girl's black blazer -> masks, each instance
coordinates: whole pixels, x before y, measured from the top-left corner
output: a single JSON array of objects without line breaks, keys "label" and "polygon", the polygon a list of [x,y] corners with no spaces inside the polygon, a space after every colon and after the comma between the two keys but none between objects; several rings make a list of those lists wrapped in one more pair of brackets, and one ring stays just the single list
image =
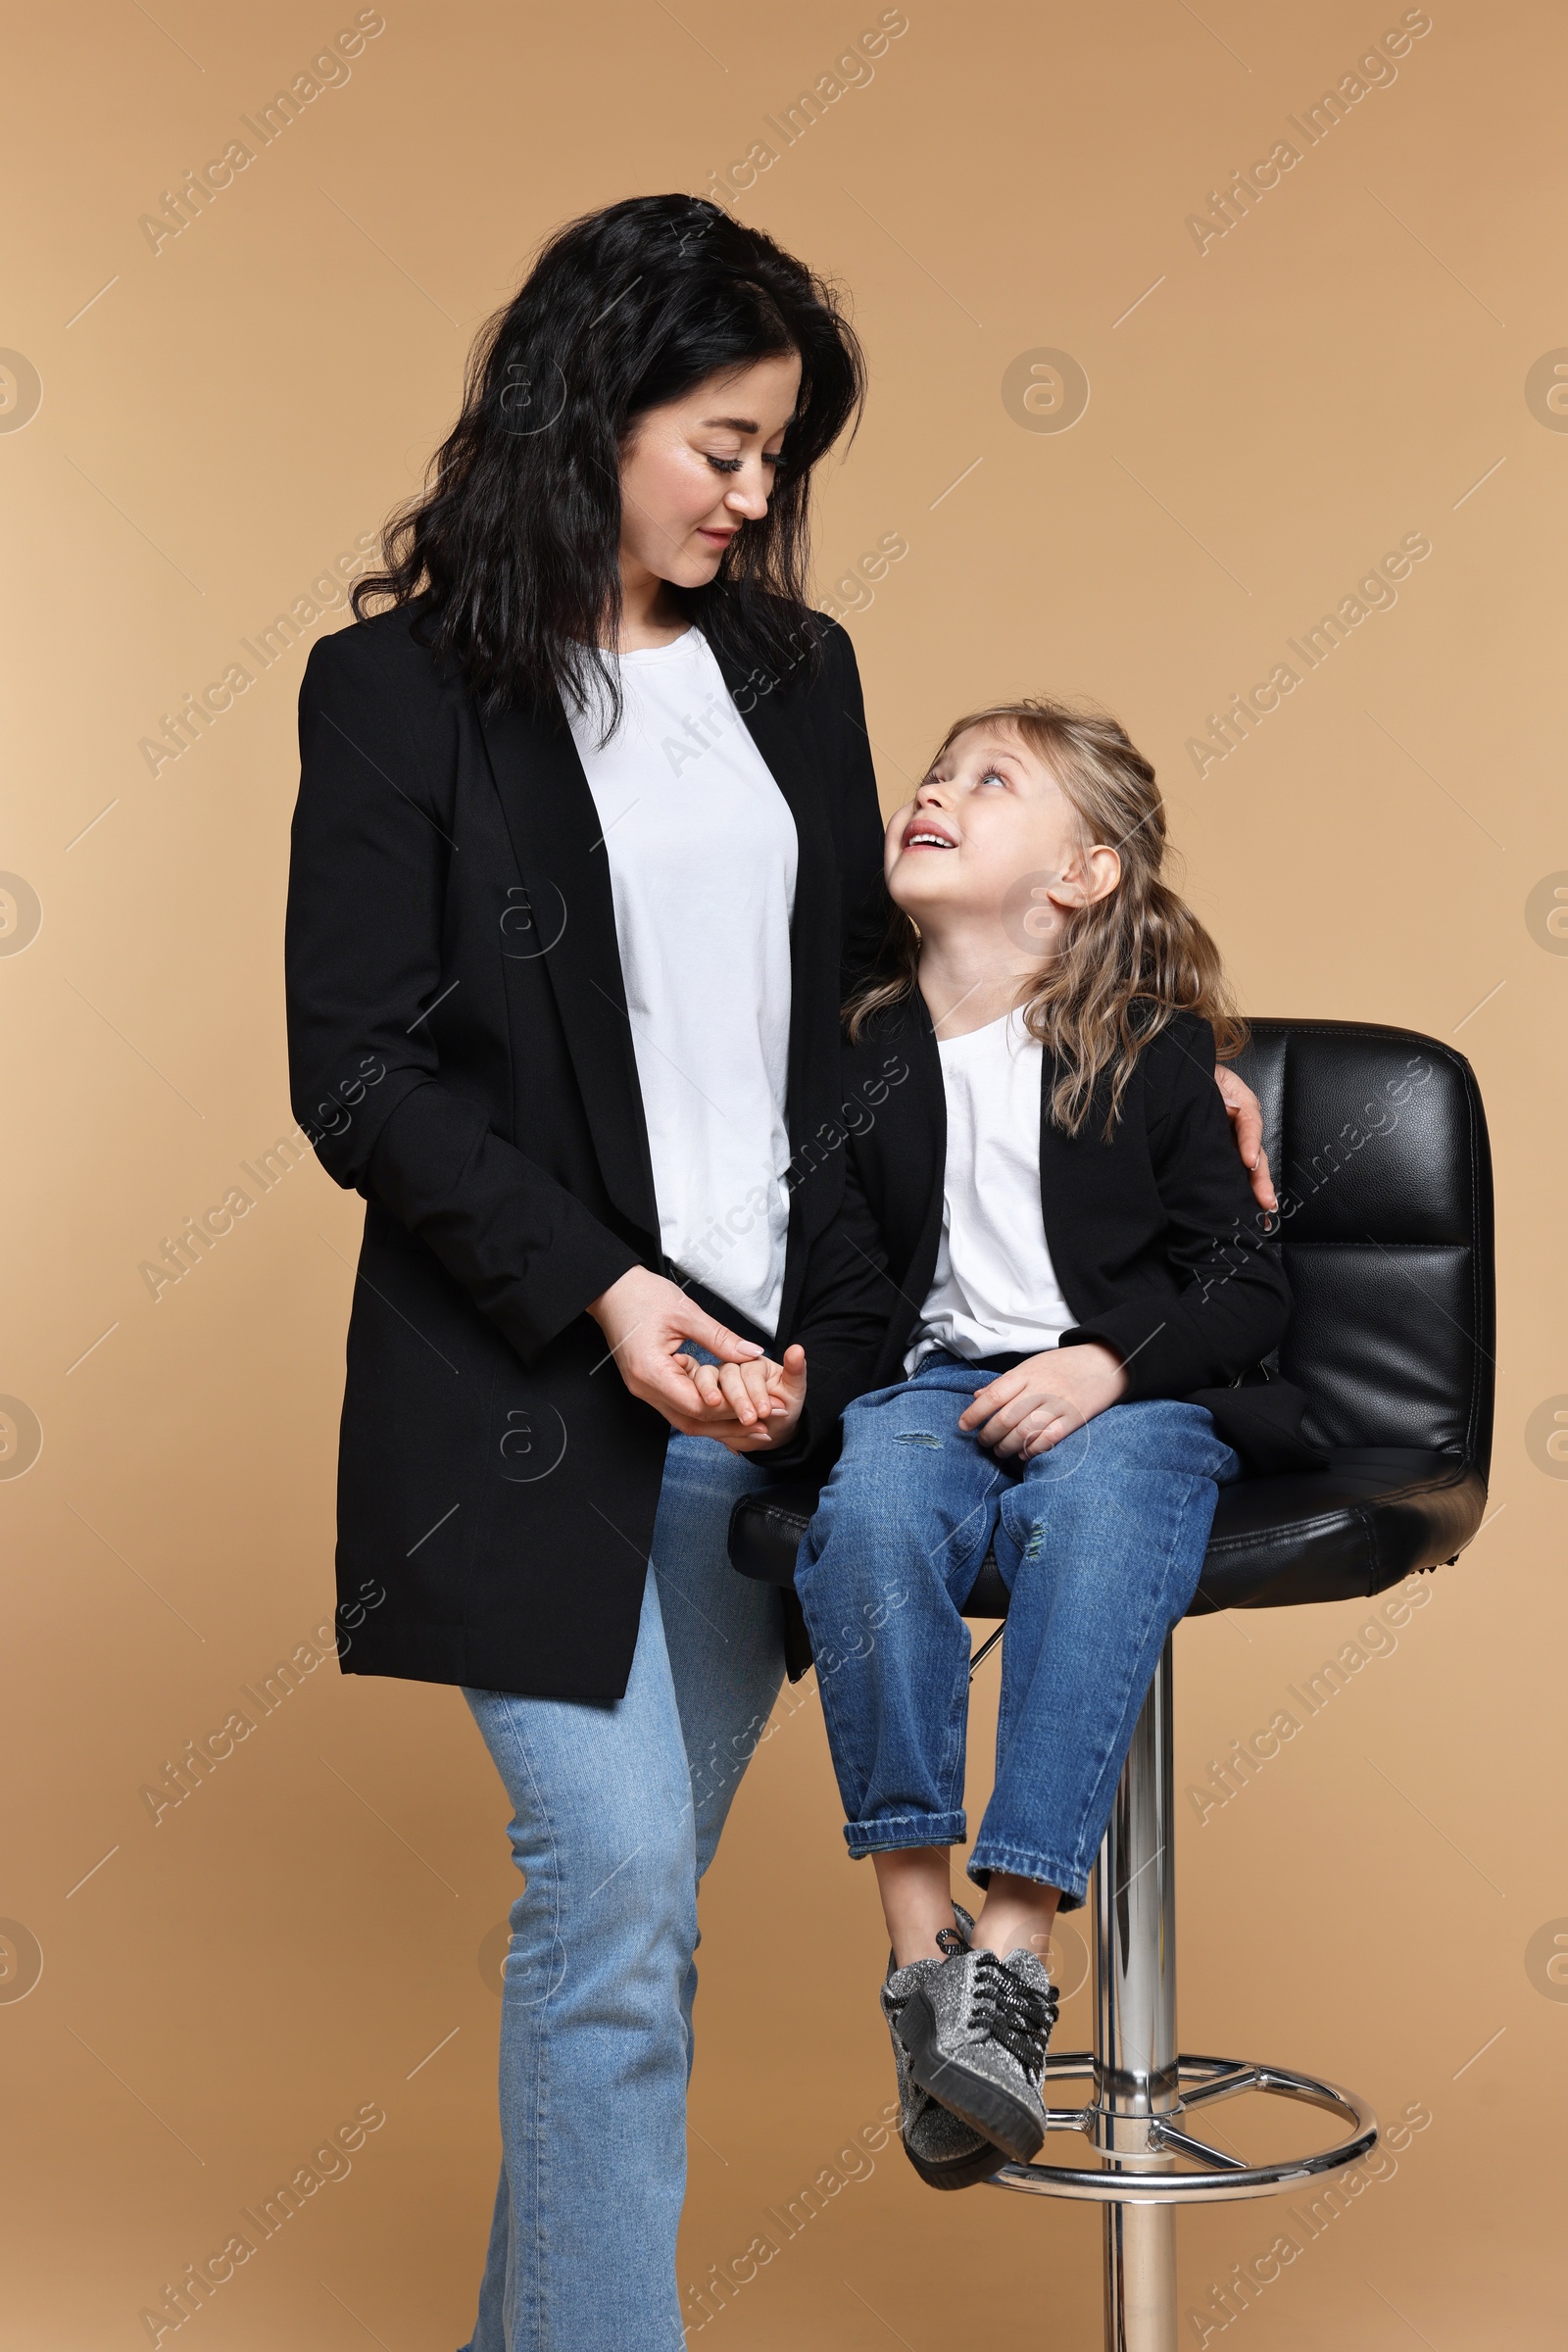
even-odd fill
[{"label": "girl's black blazer", "polygon": [[[1048,1112],[1057,1069],[1049,1051],[1043,1057],[1040,1203],[1053,1266],[1075,1323],[1061,1344],[1107,1343],[1125,1358],[1128,1399],[1199,1397],[1239,1450],[1247,1451],[1252,1414],[1236,1423],[1215,1394],[1259,1365],[1279,1344],[1289,1314],[1289,1290],[1278,1250],[1269,1245],[1214,1082],[1215,1045],[1208,1023],[1181,1013],[1140,1051],[1111,1140],[1106,1141],[1103,1086],[1076,1137],[1061,1132]],[[874,1017],[846,1055],[844,1088],[852,1177],[837,1222],[837,1246],[878,1270],[884,1329],[861,1362],[830,1362],[813,1400],[817,1433],[835,1402],[903,1380],[903,1362],[934,1276],[942,1226],[946,1147],[946,1101],[936,1037],[919,994]],[[1305,1399],[1291,1390],[1293,1427]]]},{"label": "girl's black blazer", "polygon": [[[301,786],[294,818],[286,933],[287,1008],[293,1110],[330,1176],[368,1201],[349,1330],[339,1466],[337,1554],[342,1659],[347,1670],[580,1699],[611,1700],[624,1692],[635,1642],[668,1425],[626,1391],[585,1304],[636,1263],[663,1268],[644,1117],[622,984],[607,858],[588,783],[563,715],[483,717],[459,678],[421,643],[419,602],[346,628],[312,650],[300,695]],[[843,978],[871,953],[880,919],[881,826],[854,652],[842,630],[826,624],[821,668],[773,677],[720,667],[799,829],[786,1107],[792,1152],[835,1129]],[[800,1336],[825,1377],[867,1330],[823,1236],[843,1195],[843,1152],[819,1152],[792,1202],[779,1344]]]}]

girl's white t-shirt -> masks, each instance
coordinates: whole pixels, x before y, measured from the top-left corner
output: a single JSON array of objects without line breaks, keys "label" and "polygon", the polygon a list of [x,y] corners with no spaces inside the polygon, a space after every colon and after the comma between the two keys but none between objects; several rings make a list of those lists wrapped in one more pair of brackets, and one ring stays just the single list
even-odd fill
[{"label": "girl's white t-shirt", "polygon": [[616,656],[623,698],[623,721],[602,750],[598,709],[571,715],[571,731],[596,807],[609,864],[622,975],[648,1133],[662,1250],[676,1269],[702,1282],[770,1336],[778,1324],[788,1221],[786,1094],[791,990],[790,933],[798,857],[798,835],[791,812],[731,697],[705,636],[694,627],[670,645]]},{"label": "girl's white t-shirt", "polygon": [[906,1378],[937,1346],[970,1360],[1006,1350],[1033,1353],[1054,1348],[1074,1320],[1057,1283],[1044,1230],[1040,1184],[1043,1049],[1015,1011],[964,1035],[938,1043],[948,1113],[942,1231],[933,1281],[904,1368]]}]

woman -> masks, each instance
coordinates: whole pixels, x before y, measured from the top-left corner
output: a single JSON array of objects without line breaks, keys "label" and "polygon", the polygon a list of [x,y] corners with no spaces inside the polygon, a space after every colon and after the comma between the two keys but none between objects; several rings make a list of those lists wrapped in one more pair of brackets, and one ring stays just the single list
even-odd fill
[{"label": "woman", "polygon": [[[523,1878],[506,1968],[501,2043],[502,2173],[471,2351],[676,2347],[683,2339],[674,2283],[700,1879],[784,1670],[779,1599],[728,1570],[724,1536],[733,1500],[773,1466],[813,1449],[805,1368],[830,1369],[859,1335],[854,1286],[833,1263],[838,1198],[838,1003],[875,955],[881,828],[852,648],[805,604],[810,470],[859,409],[860,353],[832,296],[800,263],[706,202],[663,196],[619,204],[560,231],[475,349],[461,417],[434,464],[429,491],[388,528],[385,569],[355,592],[357,625],[316,646],[305,674],[286,949],[293,1103],[329,1174],[368,1200],[340,1442],[338,1585],[356,1629],[350,1668],[461,1686],[513,1801],[512,1848]],[[705,1398],[692,1361],[720,1367]]]}]

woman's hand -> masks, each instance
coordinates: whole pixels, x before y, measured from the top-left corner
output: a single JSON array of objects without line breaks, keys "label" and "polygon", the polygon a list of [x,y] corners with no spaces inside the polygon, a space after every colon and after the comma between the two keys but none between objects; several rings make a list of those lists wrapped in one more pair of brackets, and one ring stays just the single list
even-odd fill
[{"label": "woman's hand", "polygon": [[782,1365],[765,1356],[744,1363],[693,1364],[693,1378],[704,1403],[715,1419],[700,1426],[698,1433],[712,1436],[736,1452],[750,1452],[780,1446],[795,1432],[807,1394],[807,1361],[804,1348],[797,1343],[786,1348]]},{"label": "woman's hand", "polygon": [[1113,1349],[1095,1342],[1039,1352],[977,1390],[974,1402],[959,1418],[958,1429],[971,1433],[1000,1458],[1026,1459],[1047,1451],[1122,1396],[1128,1384],[1123,1362]]},{"label": "woman's hand", "polygon": [[[720,1413],[709,1404],[696,1383],[697,1363],[680,1352],[683,1343],[697,1341],[721,1360],[725,1370],[758,1366],[763,1359],[763,1349],[717,1323],[677,1285],[645,1267],[632,1267],[586,1307],[603,1330],[622,1379],[629,1392],[652,1405],[680,1433],[720,1436],[725,1424],[736,1430],[743,1426],[727,1400]],[[802,1393],[804,1396],[804,1354],[802,1358]]]},{"label": "woman's hand", "polygon": [[1232,1125],[1234,1141],[1249,1172],[1253,1194],[1260,1205],[1269,1211],[1279,1205],[1262,1144],[1262,1113],[1258,1099],[1232,1068],[1222,1064],[1216,1068],[1215,1079]]}]

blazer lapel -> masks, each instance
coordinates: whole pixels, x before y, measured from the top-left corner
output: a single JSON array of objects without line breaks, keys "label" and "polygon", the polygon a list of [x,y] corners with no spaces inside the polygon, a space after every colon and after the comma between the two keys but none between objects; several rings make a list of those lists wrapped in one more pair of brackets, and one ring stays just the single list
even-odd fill
[{"label": "blazer lapel", "polygon": [[[1046,1242],[1056,1282],[1072,1314],[1079,1322],[1094,1314],[1092,1299],[1083,1287],[1080,1269],[1103,1248],[1108,1264],[1116,1260],[1115,1229],[1120,1213],[1114,1168],[1104,1157],[1111,1148],[1102,1135],[1108,1104],[1108,1088],[1103,1076],[1096,1086],[1086,1120],[1076,1136],[1066,1135],[1051,1115],[1052,1095],[1062,1071],[1050,1049],[1043,1053],[1040,1132],[1040,1191]],[[1136,1100],[1129,1096],[1127,1112],[1136,1113]]]},{"label": "blazer lapel", "polygon": [[537,719],[510,708],[481,721],[495,782],[573,1063],[579,1081],[600,1168],[612,1200],[625,1216],[657,1241],[660,1228],[633,1039],[625,1000],[609,865],[596,807],[564,713]]},{"label": "blazer lapel", "polygon": [[910,1161],[925,1196],[925,1211],[909,1271],[908,1286],[918,1314],[934,1279],[943,1227],[947,1147],[946,1094],[937,1038],[929,1009],[916,987],[909,1019],[904,1023],[901,1044],[906,1048],[910,1064],[909,1087],[913,1105],[921,1113],[910,1141]]},{"label": "blazer lapel", "polygon": [[[938,1047],[929,1010],[917,989],[911,999],[876,1018],[871,1034],[881,1065],[902,1062],[906,1069],[872,1112],[873,1120],[862,1162],[873,1172],[873,1204],[889,1246],[890,1273],[898,1293],[888,1352],[901,1358],[933,1283],[943,1228],[947,1144],[946,1096]],[[861,1054],[855,1066],[862,1068],[869,1057]]]},{"label": "blazer lapel", "polygon": [[[748,683],[747,673],[715,649],[720,671],[754,741],[789,808],[797,829],[798,859],[791,931],[791,1017],[789,1034],[786,1119],[792,1153],[835,1111],[838,1100],[838,1055],[829,1046],[837,1036],[841,917],[837,851],[820,784],[823,766],[813,736],[805,694],[760,693]],[[807,1187],[808,1202],[815,1202],[815,1190]]]}]

